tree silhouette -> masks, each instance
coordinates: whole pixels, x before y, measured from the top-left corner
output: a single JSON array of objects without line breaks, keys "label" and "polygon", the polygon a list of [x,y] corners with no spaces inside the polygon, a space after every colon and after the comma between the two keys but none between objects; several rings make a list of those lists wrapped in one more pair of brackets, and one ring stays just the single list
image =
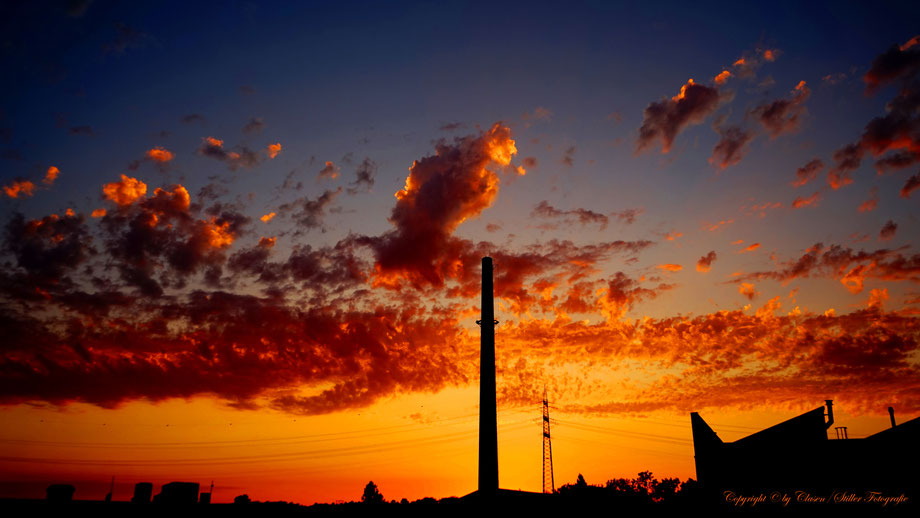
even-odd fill
[{"label": "tree silhouette", "polygon": [[364,503],[384,503],[384,498],[373,481],[369,481],[364,490],[361,500]]}]

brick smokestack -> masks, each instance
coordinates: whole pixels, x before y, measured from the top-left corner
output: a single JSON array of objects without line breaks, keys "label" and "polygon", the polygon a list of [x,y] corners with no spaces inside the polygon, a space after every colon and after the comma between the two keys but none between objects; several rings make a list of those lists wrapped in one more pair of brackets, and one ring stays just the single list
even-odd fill
[{"label": "brick smokestack", "polygon": [[477,322],[481,327],[480,381],[480,413],[479,436],[479,494],[484,497],[497,494],[498,484],[497,427],[495,351],[494,329],[497,322],[494,318],[493,291],[493,266],[491,257],[482,257],[481,321]]}]

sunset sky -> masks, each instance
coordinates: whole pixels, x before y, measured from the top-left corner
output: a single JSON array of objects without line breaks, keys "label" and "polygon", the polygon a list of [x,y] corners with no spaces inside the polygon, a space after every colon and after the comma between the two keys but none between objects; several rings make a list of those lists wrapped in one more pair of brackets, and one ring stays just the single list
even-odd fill
[{"label": "sunset sky", "polygon": [[890,405],[900,422],[920,415],[920,13],[916,2],[676,4],[433,2],[73,2],[3,2],[0,16],[0,496],[42,497],[49,483],[74,483],[77,499],[102,499],[115,476],[115,500],[128,500],[135,482],[214,481],[216,503],[246,492],[253,499],[308,503],[358,499],[370,479],[387,499],[460,496],[476,490],[480,259],[494,259],[500,486],[542,490],[541,398],[545,385],[550,397],[556,485],[573,482],[580,472],[591,484],[650,470],[658,477],[695,477],[689,413],[696,410],[729,442],[834,400],[837,424],[859,438],[887,428]]}]

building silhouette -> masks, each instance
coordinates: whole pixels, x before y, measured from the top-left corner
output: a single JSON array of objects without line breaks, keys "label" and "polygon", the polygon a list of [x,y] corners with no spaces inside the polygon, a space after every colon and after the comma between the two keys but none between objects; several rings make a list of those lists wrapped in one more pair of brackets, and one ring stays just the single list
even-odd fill
[{"label": "building silhouette", "polygon": [[897,425],[890,409],[892,427],[864,438],[848,438],[844,427],[837,427],[835,440],[828,439],[828,430],[834,424],[833,403],[828,399],[825,405],[733,442],[724,442],[696,411],[690,414],[697,476],[703,490],[713,497],[722,497],[727,490],[739,494],[754,495],[784,492],[795,495],[798,491],[829,498],[842,492],[863,496],[868,492],[880,492],[887,496],[907,495],[912,501],[920,487],[920,477],[917,470],[920,454],[917,444],[920,433],[920,417]]}]

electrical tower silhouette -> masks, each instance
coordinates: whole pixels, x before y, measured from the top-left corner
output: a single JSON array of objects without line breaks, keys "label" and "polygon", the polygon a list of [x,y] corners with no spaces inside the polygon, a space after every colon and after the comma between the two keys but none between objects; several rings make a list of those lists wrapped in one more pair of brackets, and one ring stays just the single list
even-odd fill
[{"label": "electrical tower silhouette", "polygon": [[543,492],[551,494],[555,492],[554,483],[552,459],[552,453],[550,433],[550,425],[549,410],[546,387],[544,385],[543,404]]}]

